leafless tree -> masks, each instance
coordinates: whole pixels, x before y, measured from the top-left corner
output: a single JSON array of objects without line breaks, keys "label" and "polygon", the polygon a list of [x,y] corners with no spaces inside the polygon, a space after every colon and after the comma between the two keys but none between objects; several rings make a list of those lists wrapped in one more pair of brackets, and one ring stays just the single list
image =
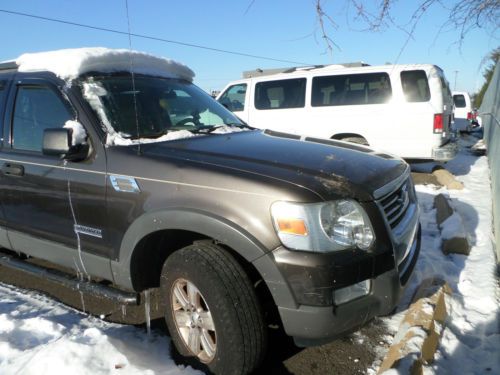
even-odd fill
[{"label": "leafless tree", "polygon": [[[414,10],[409,20],[405,23],[395,22],[391,13],[393,6],[398,0],[379,0],[377,5],[373,6],[374,0],[344,0],[348,7],[353,7],[356,13],[355,18],[362,21],[366,25],[366,29],[372,31],[381,31],[391,26],[395,26],[405,32],[408,36],[406,43],[413,37],[414,32],[422,17],[434,7],[442,7],[448,11],[448,17],[443,20],[442,29],[454,29],[458,31],[457,43],[461,46],[464,39],[470,30],[477,28],[484,28],[492,31],[492,35],[496,33],[500,25],[500,0],[421,0],[413,2]],[[337,26],[327,10],[326,0],[314,0],[319,29],[328,50],[332,51],[334,37],[327,29],[326,24]]]}]

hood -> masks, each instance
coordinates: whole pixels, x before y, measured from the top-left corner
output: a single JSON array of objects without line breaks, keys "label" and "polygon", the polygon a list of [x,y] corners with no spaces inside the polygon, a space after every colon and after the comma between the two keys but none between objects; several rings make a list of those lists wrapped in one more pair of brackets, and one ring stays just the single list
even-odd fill
[{"label": "hood", "polygon": [[399,158],[385,154],[375,152],[365,147],[338,141],[310,138],[303,138],[293,135],[268,131],[255,130],[228,134],[215,134],[172,141],[141,145],[141,151],[145,157],[165,157],[188,160],[192,163],[204,164],[233,169],[268,178],[276,179],[311,190],[325,200],[336,199],[340,197],[350,197],[363,201],[373,200],[375,191],[402,175],[408,168],[407,164]]}]

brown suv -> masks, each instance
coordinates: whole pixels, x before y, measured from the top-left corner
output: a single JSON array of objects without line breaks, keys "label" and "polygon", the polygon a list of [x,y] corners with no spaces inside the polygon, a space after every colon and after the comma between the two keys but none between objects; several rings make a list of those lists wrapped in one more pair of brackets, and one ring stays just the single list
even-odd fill
[{"label": "brown suv", "polygon": [[[134,303],[139,292],[160,287],[169,332],[178,351],[195,365],[216,373],[233,374],[249,373],[258,366],[266,349],[266,327],[274,315],[284,330],[300,347],[326,342],[363,324],[373,317],[393,311],[417,259],[420,243],[418,207],[408,165],[400,159],[359,146],[342,142],[301,137],[250,128],[191,82],[194,74],[184,65],[136,52],[96,49],[78,49],[20,56],[19,60],[0,64],[0,128],[3,132],[0,154],[0,246],[77,270],[79,280],[55,274],[49,277],[77,288],[112,297],[123,303]],[[37,272],[16,258],[1,256],[0,264]],[[92,282],[98,279],[110,280],[113,288]]]}]

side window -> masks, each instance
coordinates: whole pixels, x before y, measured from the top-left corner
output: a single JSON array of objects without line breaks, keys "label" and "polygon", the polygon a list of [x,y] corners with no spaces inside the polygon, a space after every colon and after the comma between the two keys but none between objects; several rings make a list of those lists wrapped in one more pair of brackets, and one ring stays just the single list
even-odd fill
[{"label": "side window", "polygon": [[304,107],[305,103],[305,98],[306,78],[299,78],[297,79],[291,79],[275,81],[261,82],[256,84],[255,91],[255,107],[260,110],[273,109],[296,108]]},{"label": "side window", "polygon": [[331,76],[317,77],[313,78],[311,105],[315,107],[320,106],[364,105],[369,104],[379,104],[387,102],[392,96],[392,92],[389,75],[386,73],[369,73],[365,74],[337,75]]},{"label": "side window", "polygon": [[219,102],[231,111],[235,112],[239,111],[243,111],[245,106],[245,97],[247,88],[247,84],[238,84],[230,87],[224,92],[218,100]]},{"label": "side window", "polygon": [[403,91],[407,102],[426,102],[430,100],[430,91],[427,76],[424,70],[415,70],[413,71],[405,71],[401,72],[401,79]]},{"label": "side window", "polygon": [[50,128],[63,127],[66,121],[73,119],[73,116],[68,108],[59,96],[48,87],[40,86],[19,86],[16,95],[12,128],[12,145],[13,149],[42,152],[42,139],[44,129]]},{"label": "side window", "polygon": [[466,101],[464,95],[458,94],[460,95],[453,95],[453,99],[455,107],[458,108],[465,108],[466,106]]}]

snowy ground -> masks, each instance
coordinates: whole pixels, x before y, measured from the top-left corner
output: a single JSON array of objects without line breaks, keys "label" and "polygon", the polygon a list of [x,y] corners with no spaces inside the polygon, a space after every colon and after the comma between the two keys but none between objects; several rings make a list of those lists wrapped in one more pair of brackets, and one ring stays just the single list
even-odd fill
[{"label": "snowy ground", "polygon": [[77,311],[40,294],[0,284],[0,374],[5,375],[13,374],[32,375],[48,374],[55,375],[143,374],[200,374],[190,368],[178,367],[170,358],[169,349],[170,343],[167,337],[152,333],[149,337],[142,328],[109,323]]},{"label": "snowy ground", "polygon": [[[435,363],[425,369],[425,374],[471,374],[500,373],[499,292],[498,281],[495,275],[495,260],[492,242],[491,198],[488,166],[486,157],[474,157],[464,148],[459,156],[446,167],[466,185],[463,191],[449,191],[432,186],[416,186],[421,208],[421,220],[423,232],[421,255],[416,267],[415,274],[401,304],[406,306],[414,290],[423,279],[433,276],[443,277],[454,290],[449,308],[451,316],[447,324]],[[143,328],[108,323],[68,307],[44,295],[0,283],[0,375],[15,374],[76,374],[188,374],[199,373],[191,369],[177,366],[170,357],[170,343],[168,337],[153,333],[149,337]],[[473,247],[469,257],[458,255],[443,255],[439,249],[441,241],[440,232],[436,223],[433,199],[438,192],[449,195],[455,208],[462,216]],[[388,326],[388,333],[384,340],[390,342],[404,314],[402,310],[391,318],[381,319]],[[376,361],[366,372],[374,374],[380,362]],[[386,349],[380,341],[380,358]]]},{"label": "snowy ground", "polygon": [[[447,164],[446,168],[455,175],[458,180],[464,183],[464,190],[449,190],[431,185],[416,187],[421,211],[421,220],[423,232],[421,252],[412,281],[400,305],[406,306],[414,291],[423,279],[434,276],[445,279],[454,291],[448,308],[449,316],[437,354],[435,363],[423,369],[425,374],[500,374],[500,335],[499,300],[500,292],[496,269],[492,231],[492,200],[490,186],[489,169],[486,156],[478,157],[468,152],[468,147],[477,140],[470,136],[461,141],[462,149],[457,158]],[[453,207],[461,216],[472,248],[469,256],[452,254],[444,255],[440,250],[442,238],[436,220],[436,212],[433,206],[434,196],[440,193],[449,196]],[[391,318],[383,319],[389,328],[389,333],[395,333],[405,313],[405,309]],[[369,372],[373,374],[380,363],[376,362]]]}]

